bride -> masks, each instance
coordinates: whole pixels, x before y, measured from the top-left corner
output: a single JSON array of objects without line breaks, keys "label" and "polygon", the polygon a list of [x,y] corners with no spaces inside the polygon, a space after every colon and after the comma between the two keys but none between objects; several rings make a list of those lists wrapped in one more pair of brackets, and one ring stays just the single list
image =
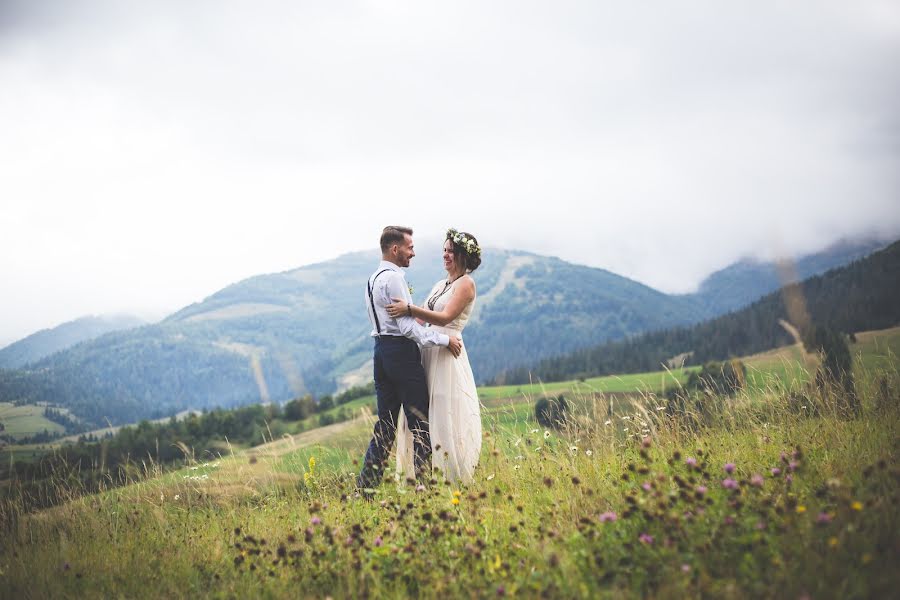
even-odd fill
[{"label": "bride", "polygon": [[[479,458],[481,447],[481,427],[480,408],[475,383],[464,344],[458,359],[443,347],[422,348],[421,353],[429,391],[429,423],[432,446],[433,467],[440,470],[445,478],[455,482],[470,483]],[[481,264],[481,250],[476,239],[471,234],[450,229],[447,233],[443,249],[443,261],[448,277],[437,282],[428,297],[425,307],[418,307],[397,299],[385,308],[392,317],[408,314],[444,333],[461,338],[461,334],[472,312],[476,296],[475,282],[470,275]],[[397,440],[398,470],[409,478],[414,476],[412,444],[413,438],[401,410]]]}]

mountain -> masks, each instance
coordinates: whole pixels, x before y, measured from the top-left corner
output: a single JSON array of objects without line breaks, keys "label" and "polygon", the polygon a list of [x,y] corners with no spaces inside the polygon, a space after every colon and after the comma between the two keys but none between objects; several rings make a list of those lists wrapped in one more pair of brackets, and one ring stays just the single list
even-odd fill
[{"label": "mountain", "polygon": [[511,384],[528,382],[532,377],[547,381],[563,380],[577,377],[659,370],[672,356],[687,356],[686,364],[698,364],[752,354],[795,342],[785,322],[803,331],[809,326],[825,326],[844,333],[887,328],[900,324],[900,304],[896,297],[900,284],[900,240],[884,249],[847,265],[810,278],[763,297],[745,308],[698,324],[648,333],[625,340],[608,343],[543,360],[528,368],[511,369],[498,375],[494,382]]},{"label": "mountain", "polygon": [[[253,277],[225,288],[202,301],[182,309],[161,322],[128,331],[110,333],[44,359],[24,370],[0,372],[0,400],[54,400],[93,423],[118,423],[163,416],[189,408],[237,405],[267,399],[281,401],[304,393],[325,394],[354,382],[368,382],[371,376],[369,326],[364,307],[365,281],[379,260],[378,252],[359,252],[290,271]],[[547,356],[652,329],[695,322],[704,315],[690,299],[672,297],[605,270],[566,263],[559,259],[521,252],[485,249],[482,267],[475,273],[479,300],[465,336],[476,377],[482,382],[508,366],[533,362]],[[440,259],[440,244],[419,248],[408,275],[417,302],[423,302],[434,283],[445,276]]]},{"label": "mountain", "polygon": [[44,329],[0,349],[0,368],[7,369],[18,368],[85,341],[90,340],[112,331],[130,329],[144,324],[143,320],[131,315],[107,315],[103,316],[87,316],[67,322],[53,328]]},{"label": "mountain", "polygon": [[[105,334],[29,364],[25,369],[0,371],[0,401],[55,401],[91,423],[105,425],[166,416],[183,410],[233,406],[264,400],[281,401],[307,393],[326,394],[371,380],[371,343],[364,303],[365,281],[380,260],[377,251],[349,253],[336,259],[280,273],[252,277],[229,286],[155,324]],[[718,275],[699,295],[671,296],[602,269],[571,264],[556,258],[516,251],[485,249],[483,265],[475,273],[479,301],[464,335],[476,379],[484,383],[515,367],[534,365],[540,360],[642,333],[696,323],[715,315],[713,292],[727,289],[725,274]],[[420,243],[408,275],[416,301],[423,304],[433,284],[445,277],[440,258],[440,242]],[[739,286],[748,295],[754,277],[748,275]]]},{"label": "mountain", "polygon": [[742,260],[710,275],[701,284],[697,292],[688,296],[705,309],[710,316],[723,314],[745,306],[765,295],[779,289],[785,284],[797,282],[863,258],[887,246],[887,242],[869,240],[865,241],[851,241],[843,240],[817,253],[802,256],[788,263],[763,262],[750,259]]}]

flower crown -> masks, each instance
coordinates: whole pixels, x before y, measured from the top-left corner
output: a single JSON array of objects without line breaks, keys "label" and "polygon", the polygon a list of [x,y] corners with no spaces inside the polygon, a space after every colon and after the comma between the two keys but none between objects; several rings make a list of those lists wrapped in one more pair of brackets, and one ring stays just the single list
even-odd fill
[{"label": "flower crown", "polygon": [[457,245],[463,248],[468,255],[481,255],[481,249],[474,238],[451,227],[447,232],[447,238],[453,241]]}]

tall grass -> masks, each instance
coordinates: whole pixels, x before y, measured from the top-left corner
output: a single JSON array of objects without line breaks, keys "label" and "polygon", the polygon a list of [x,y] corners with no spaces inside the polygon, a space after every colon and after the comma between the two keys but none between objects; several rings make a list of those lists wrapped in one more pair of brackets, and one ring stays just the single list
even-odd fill
[{"label": "tall grass", "polygon": [[30,515],[12,493],[0,509],[0,596],[17,598],[107,596],[142,597],[494,597],[512,595],[527,597],[888,597],[900,582],[894,565],[900,550],[900,471],[897,467],[900,380],[895,367],[857,376],[862,412],[849,418],[841,392],[785,382],[781,374],[733,398],[708,395],[679,413],[652,391],[632,398],[582,391],[571,393],[572,416],[560,430],[545,430],[534,422],[529,408],[540,394],[485,410],[482,458],[474,484],[461,489],[438,475],[423,490],[389,475],[372,503],[356,496],[353,486],[369,423],[345,424],[332,440],[320,435],[314,445],[282,443],[164,474],[152,463],[141,465],[131,484],[88,495],[69,489],[65,472],[54,478],[60,496],[71,493],[71,501]]}]

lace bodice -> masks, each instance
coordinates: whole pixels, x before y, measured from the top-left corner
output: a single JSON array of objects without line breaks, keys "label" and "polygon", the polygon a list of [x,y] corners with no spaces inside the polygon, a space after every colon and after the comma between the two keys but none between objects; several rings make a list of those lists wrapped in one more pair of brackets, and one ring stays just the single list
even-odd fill
[{"label": "lace bodice", "polygon": [[[435,284],[425,300],[424,307],[428,307],[428,300],[436,295],[440,295],[435,302],[433,310],[438,311],[442,311],[446,306],[456,289],[459,279],[455,281],[442,293],[446,285],[446,279],[442,279]],[[450,323],[443,327],[434,326],[441,330],[452,330],[458,332],[462,332],[470,317],[475,304],[475,297],[465,307],[461,313]]]}]

